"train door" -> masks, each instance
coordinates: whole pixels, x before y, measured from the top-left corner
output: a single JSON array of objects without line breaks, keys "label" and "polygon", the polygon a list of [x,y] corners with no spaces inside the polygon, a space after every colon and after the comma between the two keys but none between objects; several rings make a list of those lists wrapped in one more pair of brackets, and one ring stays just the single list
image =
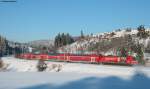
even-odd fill
[{"label": "train door", "polygon": [[96,63],[96,57],[91,57],[91,63]]}]

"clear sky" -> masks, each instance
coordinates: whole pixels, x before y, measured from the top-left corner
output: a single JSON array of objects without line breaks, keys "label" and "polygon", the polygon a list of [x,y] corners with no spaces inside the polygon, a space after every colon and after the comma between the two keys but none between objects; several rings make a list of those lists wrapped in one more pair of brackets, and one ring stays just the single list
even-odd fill
[{"label": "clear sky", "polygon": [[96,33],[105,32],[114,30],[120,28],[131,27],[135,28],[141,24],[148,26],[150,25],[150,0],[17,0],[17,2],[15,3],[4,3],[0,2],[0,34],[4,36],[8,39],[10,40],[24,42],[41,39],[51,39],[55,37],[57,33],[62,32],[67,32],[74,36],[79,35],[82,29],[85,34]]}]

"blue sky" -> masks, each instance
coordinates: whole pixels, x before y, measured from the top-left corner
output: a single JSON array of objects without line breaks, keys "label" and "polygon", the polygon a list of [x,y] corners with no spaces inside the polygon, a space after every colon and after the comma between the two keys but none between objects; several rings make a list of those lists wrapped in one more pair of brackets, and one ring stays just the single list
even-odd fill
[{"label": "blue sky", "polygon": [[150,0],[17,0],[17,3],[4,3],[0,2],[0,34],[4,36],[8,39],[10,40],[24,42],[41,39],[51,39],[55,37],[57,33],[62,32],[67,32],[74,36],[79,35],[80,35],[80,31],[83,30],[85,34],[104,32],[111,31],[119,28],[132,27],[134,28],[141,24],[148,26],[150,25]]}]

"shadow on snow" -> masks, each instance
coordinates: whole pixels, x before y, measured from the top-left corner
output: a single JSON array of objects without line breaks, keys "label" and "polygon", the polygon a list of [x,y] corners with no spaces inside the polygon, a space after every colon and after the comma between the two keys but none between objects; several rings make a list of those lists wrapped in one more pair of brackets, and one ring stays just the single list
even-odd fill
[{"label": "shadow on snow", "polygon": [[111,76],[113,77],[99,78],[95,77],[91,77],[83,79],[76,81],[71,82],[60,86],[53,86],[49,84],[46,84],[34,86],[23,88],[20,89],[150,89],[150,78],[149,78],[143,74],[142,73],[138,73],[134,75],[131,79],[127,80],[122,79],[117,77]]}]

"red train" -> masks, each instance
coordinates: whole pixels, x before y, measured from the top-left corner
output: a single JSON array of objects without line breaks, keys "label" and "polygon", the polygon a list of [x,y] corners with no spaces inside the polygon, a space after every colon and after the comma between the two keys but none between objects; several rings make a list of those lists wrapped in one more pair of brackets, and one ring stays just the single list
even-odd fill
[{"label": "red train", "polygon": [[96,63],[107,63],[120,64],[135,65],[139,63],[131,56],[124,57],[112,56],[105,56],[93,54],[91,55],[82,55],[66,54],[58,54],[54,55],[42,54],[37,54],[27,53],[25,54],[16,55],[17,58],[25,59],[29,59],[33,60],[31,59],[44,60],[55,60],[60,61],[75,62],[81,62]]}]

